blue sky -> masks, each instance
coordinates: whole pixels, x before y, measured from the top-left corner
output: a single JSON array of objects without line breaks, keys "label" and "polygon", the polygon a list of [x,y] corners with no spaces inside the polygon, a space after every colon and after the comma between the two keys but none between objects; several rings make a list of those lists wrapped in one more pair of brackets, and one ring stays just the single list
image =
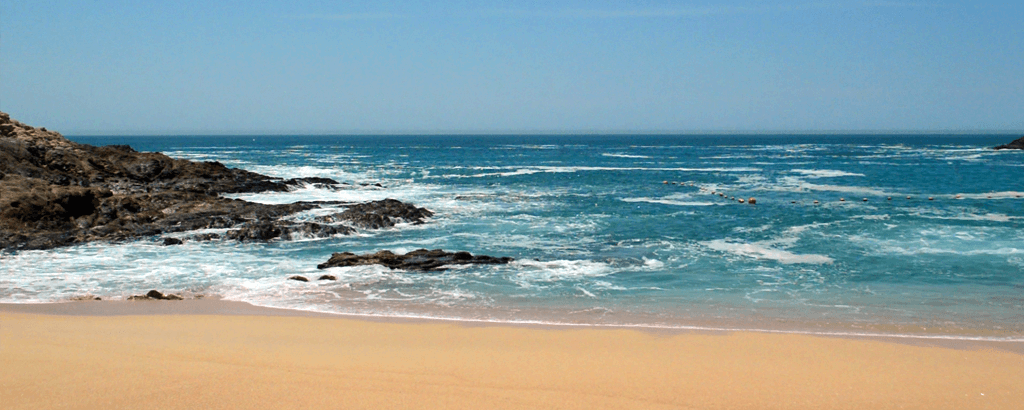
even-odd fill
[{"label": "blue sky", "polygon": [[1024,6],[1023,2],[911,1],[746,1],[412,2],[360,1],[0,1],[0,109],[29,124],[44,126],[70,135],[101,134],[452,133],[824,131],[1024,131]]}]

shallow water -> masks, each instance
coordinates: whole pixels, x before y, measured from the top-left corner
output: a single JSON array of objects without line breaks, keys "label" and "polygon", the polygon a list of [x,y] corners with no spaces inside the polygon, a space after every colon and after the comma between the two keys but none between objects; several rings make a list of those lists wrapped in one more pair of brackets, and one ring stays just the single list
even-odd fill
[{"label": "shallow water", "polygon": [[[51,302],[87,293],[117,299],[151,289],[217,296],[267,306],[343,313],[521,322],[776,329],[1024,339],[1024,184],[1024,152],[990,150],[1014,136],[900,136],[398,136],[92,137],[71,139],[92,145],[129,144],[141,151],[161,151],[177,159],[208,160],[284,178],[320,176],[354,184],[352,188],[337,191],[307,187],[292,192],[234,195],[253,202],[278,203],[306,200],[364,201],[393,198],[425,207],[437,213],[429,223],[331,238],[257,244],[214,241],[165,248],[158,239],[0,255],[0,302]],[[374,267],[315,269],[334,252],[412,251],[422,247],[517,258],[511,265],[460,267],[441,273],[410,273]],[[318,276],[329,271],[339,281],[302,283],[284,280],[291,275]],[[332,210],[313,210],[292,217],[305,220]],[[754,197],[756,206],[729,199]],[[379,181],[385,188],[358,186]]]}]

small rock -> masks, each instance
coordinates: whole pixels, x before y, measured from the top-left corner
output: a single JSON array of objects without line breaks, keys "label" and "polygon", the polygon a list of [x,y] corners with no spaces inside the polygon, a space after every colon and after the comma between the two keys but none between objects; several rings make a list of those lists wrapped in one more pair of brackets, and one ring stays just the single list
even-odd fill
[{"label": "small rock", "polygon": [[69,300],[74,301],[98,301],[102,300],[101,298],[93,295],[83,295],[79,296],[74,296],[70,298],[69,299]]},{"label": "small rock", "polygon": [[325,263],[318,265],[318,269],[325,269],[333,267],[340,267],[370,265],[381,265],[393,269],[416,271],[439,271],[444,270],[443,266],[455,264],[508,264],[514,259],[507,257],[497,258],[484,255],[473,255],[468,252],[461,252],[451,253],[440,249],[432,250],[421,249],[401,255],[385,250],[372,254],[357,255],[349,252],[336,253]]},{"label": "small rock", "polygon": [[163,245],[166,246],[179,245],[183,244],[183,240],[176,238],[164,238]]},{"label": "small rock", "polygon": [[323,275],[319,277],[318,280],[325,280],[336,281],[337,279],[335,276],[331,275]]},{"label": "small rock", "polygon": [[307,282],[309,281],[308,278],[299,275],[296,275],[288,277],[288,280],[293,280],[303,282]]},{"label": "small rock", "polygon": [[137,295],[129,296],[126,300],[181,300],[185,299],[182,296],[174,294],[164,294],[156,290],[152,290],[143,295]]}]

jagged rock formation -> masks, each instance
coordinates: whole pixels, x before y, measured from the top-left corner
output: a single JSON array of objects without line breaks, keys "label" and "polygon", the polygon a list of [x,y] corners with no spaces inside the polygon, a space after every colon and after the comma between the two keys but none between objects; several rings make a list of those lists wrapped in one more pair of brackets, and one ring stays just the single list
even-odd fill
[{"label": "jagged rock formation", "polygon": [[[228,168],[217,162],[196,162],[171,158],[161,153],[142,153],[124,145],[97,147],[73,142],[54,132],[20,123],[0,112],[0,249],[45,249],[94,241],[116,241],[209,228],[233,228],[222,237],[244,241],[264,241],[277,238],[322,237],[352,233],[354,228],[322,221],[302,223],[285,221],[281,217],[322,206],[315,203],[268,205],[221,197],[220,194],[274,191],[285,191],[303,184],[339,187],[338,182],[325,178],[279,179],[239,169]],[[392,227],[391,217],[418,222],[431,215],[429,211],[388,199],[377,205],[355,205],[342,213],[338,221],[350,221],[364,228]],[[189,239],[209,240],[221,238],[216,234],[203,234]],[[181,243],[169,239],[165,245]]]},{"label": "jagged rock formation", "polygon": [[325,269],[333,267],[341,267],[367,265],[381,265],[393,269],[417,271],[443,271],[445,265],[470,264],[507,264],[514,259],[507,257],[498,258],[482,255],[475,256],[467,252],[458,252],[452,253],[441,250],[432,250],[420,249],[403,255],[399,255],[387,250],[380,251],[374,254],[357,255],[350,252],[336,253],[325,263],[318,265],[318,269]]},{"label": "jagged rock formation", "polygon": [[1024,137],[1022,137],[1008,144],[998,146],[993,149],[999,150],[1006,149],[1017,149],[1024,150]]},{"label": "jagged rock formation", "polygon": [[424,208],[420,208],[392,199],[386,199],[351,206],[343,212],[316,218],[317,222],[333,223],[345,221],[362,228],[377,229],[395,226],[397,220],[408,222],[418,225],[424,223],[424,219],[434,216],[432,212]]}]

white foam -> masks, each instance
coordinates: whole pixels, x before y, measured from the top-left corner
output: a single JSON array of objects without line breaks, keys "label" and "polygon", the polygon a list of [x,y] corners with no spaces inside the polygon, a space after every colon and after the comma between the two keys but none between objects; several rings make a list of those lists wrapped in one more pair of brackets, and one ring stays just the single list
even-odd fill
[{"label": "white foam", "polygon": [[870,187],[818,184],[809,183],[798,177],[780,177],[777,184],[758,187],[759,190],[790,192],[796,192],[817,191],[830,192],[853,193],[871,196],[897,196],[898,194],[889,193],[878,188]]},{"label": "white foam", "polygon": [[855,176],[858,177],[864,177],[864,174],[854,173],[836,170],[826,170],[804,169],[794,169],[789,171],[792,172],[801,174],[809,178],[820,178],[843,177]]},{"label": "white foam", "polygon": [[621,158],[640,159],[650,159],[650,156],[640,155],[623,154],[615,153],[603,153],[602,156],[609,157]]},{"label": "white foam", "polygon": [[702,241],[701,244],[713,250],[731,253],[736,255],[758,259],[763,259],[774,260],[784,264],[831,264],[835,261],[828,256],[812,254],[797,254],[787,251],[770,247],[757,243],[748,243],[730,242],[723,240]]},{"label": "white foam", "polygon": [[509,170],[504,172],[495,172],[465,175],[461,174],[451,174],[435,176],[424,176],[424,178],[477,178],[501,176],[502,177],[528,175],[539,173],[565,173],[588,172],[612,172],[635,171],[674,172],[760,172],[762,169],[745,167],[723,167],[693,168],[677,167],[673,168],[651,167],[607,167],[585,166],[531,166],[527,167],[504,167],[498,168]]},{"label": "white foam", "polygon": [[577,280],[595,277],[601,277],[613,273],[613,269],[606,263],[584,260],[558,260],[546,261],[518,260],[512,263],[515,270],[513,281],[523,287],[531,287],[538,283],[546,283],[569,280]]},{"label": "white foam", "polygon": [[623,198],[622,201],[626,202],[635,203],[639,202],[678,206],[706,206],[725,205],[729,203],[725,202],[718,202],[720,203],[710,202],[682,201],[665,198],[655,198],[639,197],[637,198]]},{"label": "white foam", "polygon": [[971,221],[981,221],[1004,222],[1009,222],[1016,219],[1022,219],[1022,217],[1017,217],[994,213],[990,213],[988,214],[966,214],[954,216],[942,216],[919,214],[916,216],[932,219],[956,220]]},{"label": "white foam", "polygon": [[662,261],[655,259],[649,259],[644,256],[644,268],[650,270],[658,270],[662,269],[666,265]]}]

